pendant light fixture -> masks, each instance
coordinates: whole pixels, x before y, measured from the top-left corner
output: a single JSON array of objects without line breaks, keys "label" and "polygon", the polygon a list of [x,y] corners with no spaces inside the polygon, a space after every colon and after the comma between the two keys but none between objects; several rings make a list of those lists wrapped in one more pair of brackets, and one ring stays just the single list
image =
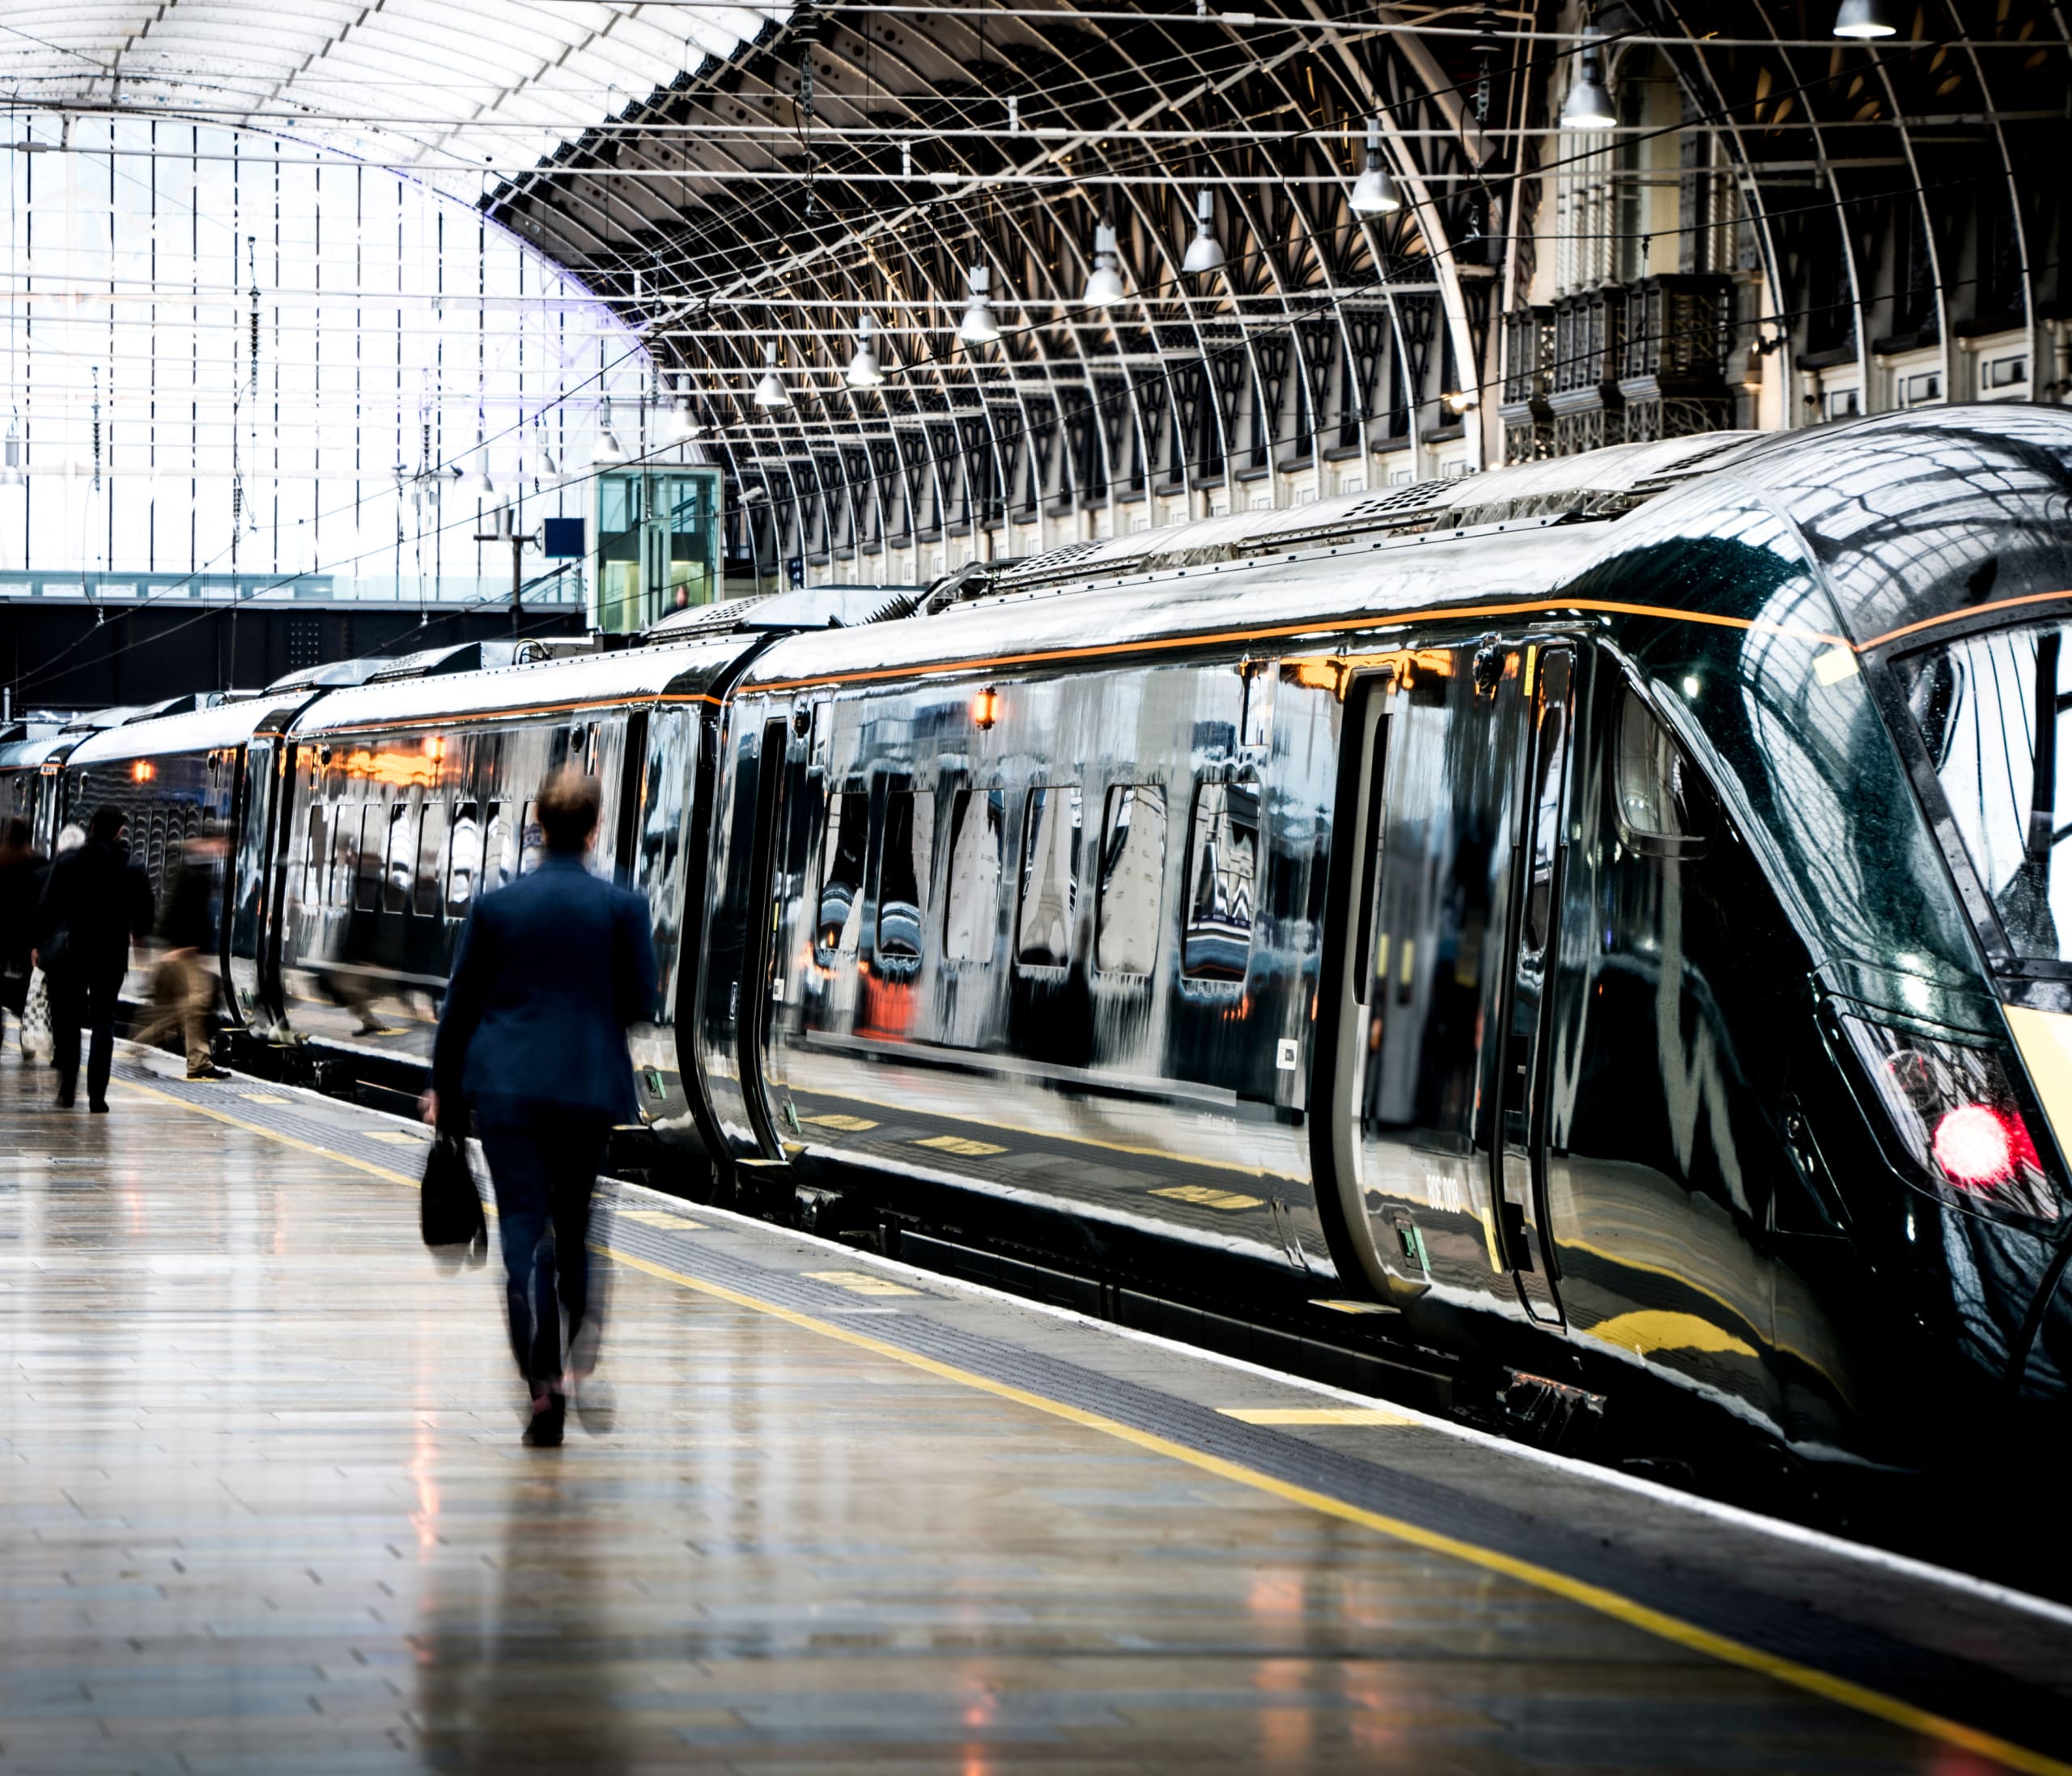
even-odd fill
[{"label": "pendant light fixture", "polygon": [[662,441],[665,445],[674,446],[687,444],[699,436],[703,429],[694,419],[690,398],[686,393],[678,393],[672,403],[668,417],[662,427]]},{"label": "pendant light fixture", "polygon": [[1182,269],[1185,274],[1206,275],[1223,268],[1227,255],[1216,234],[1212,193],[1205,187],[1198,193],[1196,205],[1196,232],[1184,256]]},{"label": "pendant light fixture", "polygon": [[846,371],[846,380],[851,388],[859,389],[876,389],[885,382],[885,374],[872,345],[873,321],[870,315],[866,312],[859,317],[856,333],[857,346]]},{"label": "pendant light fixture", "polygon": [[538,482],[550,483],[560,479],[558,465],[549,446],[546,428],[536,425],[533,441],[533,478]]},{"label": "pendant light fixture", "polygon": [[766,342],[766,370],[754,391],[753,400],[756,407],[766,410],[779,410],[790,406],[789,397],[777,371],[779,346],[774,339]]},{"label": "pendant light fixture", "polygon": [[1102,308],[1122,300],[1125,291],[1119,270],[1116,230],[1105,219],[1097,225],[1093,261],[1081,299],[1083,305]]},{"label": "pendant light fixture", "polygon": [[1374,117],[1369,120],[1366,138],[1365,167],[1355,181],[1349,198],[1349,206],[1355,215],[1374,216],[1390,215],[1401,210],[1401,200],[1381,155],[1381,119]]},{"label": "pendant light fixture", "polygon": [[589,464],[592,469],[606,468],[622,465],[626,460],[626,454],[614,431],[612,406],[609,396],[606,394],[601,405],[597,436],[590,453]]},{"label": "pendant light fixture", "polygon": [[1601,46],[1603,34],[1594,22],[1585,26],[1579,58],[1578,77],[1565,99],[1560,118],[1560,128],[1571,130],[1595,130],[1611,127],[1617,120],[1604,75]]},{"label": "pendant light fixture", "polygon": [[1831,34],[1836,38],[1869,40],[1888,38],[1896,34],[1896,28],[1886,6],[1879,0],[1842,0]]},{"label": "pendant light fixture", "polygon": [[22,461],[22,448],[18,416],[11,420],[4,445],[4,461],[0,461],[0,486],[12,488],[25,486],[27,477]]},{"label": "pendant light fixture", "polygon": [[966,272],[969,298],[957,332],[957,338],[968,346],[997,342],[1001,334],[989,301],[990,268],[983,263],[971,266]]}]

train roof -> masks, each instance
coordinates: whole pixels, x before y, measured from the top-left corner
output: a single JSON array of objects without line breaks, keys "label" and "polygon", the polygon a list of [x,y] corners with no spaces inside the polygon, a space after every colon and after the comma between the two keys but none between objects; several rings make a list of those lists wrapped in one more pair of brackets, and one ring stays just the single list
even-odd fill
[{"label": "train roof", "polygon": [[288,698],[249,697],[175,714],[134,719],[84,735],[67,735],[79,743],[66,761],[68,769],[80,769],[101,763],[199,752],[246,745],[270,715],[300,699],[292,693]]},{"label": "train roof", "polygon": [[[2056,595],[2072,597],[2067,495],[2072,492],[2072,412],[1997,404],[1926,410],[1785,434],[1717,434],[1609,449],[1484,474],[1063,548],[1005,567],[962,599],[939,592],[915,618],[779,640],[743,675],[741,690],[870,682],[930,672],[1007,670],[1103,653],[1235,640],[1291,647],[1429,613],[1514,621],[1594,603],[1581,582],[1590,569],[1680,526],[1695,537],[1745,532],[1751,513],[1787,518],[1823,567],[1843,635],[1864,647],[1960,608],[1990,610],[1989,556],[2005,564],[2024,550],[2066,565],[2002,575],[2003,587],[2055,570]],[[1650,584],[1649,607],[1674,614],[1698,593],[1667,577]]]},{"label": "train roof", "polygon": [[294,724],[297,736],[533,713],[571,712],[661,700],[707,701],[709,686],[759,638],[729,635],[523,663],[482,671],[361,686],[331,692],[314,703]]},{"label": "train roof", "polygon": [[62,755],[79,741],[80,737],[75,733],[61,731],[26,737],[0,746],[0,771],[15,771],[40,768],[55,755]]},{"label": "train roof", "polygon": [[1538,516],[1483,532],[1447,531],[1336,543],[1306,553],[1291,551],[1273,560],[1209,563],[1131,577],[1108,585],[1003,595],[956,605],[933,616],[789,638],[775,644],[742,675],[740,692],[902,678],[916,673],[1007,671],[1119,652],[1145,653],[1219,641],[1299,648],[1306,638],[1329,646],[1335,629],[1365,627],[1445,604],[1492,614],[1543,599],[1587,559],[1577,530]]}]

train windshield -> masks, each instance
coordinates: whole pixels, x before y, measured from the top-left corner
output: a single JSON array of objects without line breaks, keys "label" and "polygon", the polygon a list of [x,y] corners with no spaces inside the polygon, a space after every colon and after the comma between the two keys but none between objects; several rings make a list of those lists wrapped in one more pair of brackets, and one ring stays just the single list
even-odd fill
[{"label": "train windshield", "polygon": [[1898,667],[1911,710],[1973,871],[1995,914],[2007,950],[2021,963],[2072,963],[2072,624],[2045,622],[1975,634],[1905,658]]}]

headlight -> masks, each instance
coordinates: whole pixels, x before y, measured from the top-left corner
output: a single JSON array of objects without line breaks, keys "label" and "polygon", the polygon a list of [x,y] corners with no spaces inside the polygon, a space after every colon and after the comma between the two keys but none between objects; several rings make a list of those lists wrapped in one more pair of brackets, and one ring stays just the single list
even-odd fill
[{"label": "headlight", "polygon": [[2057,1222],[2062,1213],[2060,1189],[2040,1158],[2031,1132],[2030,1111],[2016,1093],[2008,1064],[1996,1047],[1926,1036],[1844,1015],[1837,1020],[1885,1111],[1890,1132],[1905,1155],[1915,1182],[1955,1208],[1993,1218]]}]

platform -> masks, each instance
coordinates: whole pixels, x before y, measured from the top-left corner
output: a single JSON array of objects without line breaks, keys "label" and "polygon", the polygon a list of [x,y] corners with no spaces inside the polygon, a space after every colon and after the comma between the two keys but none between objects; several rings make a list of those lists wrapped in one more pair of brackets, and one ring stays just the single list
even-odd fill
[{"label": "platform", "polygon": [[7,1383],[0,1400],[0,1772],[1127,1772],[1361,1770],[1484,1773],[2072,1770],[2072,1613],[1684,1498],[1672,1493],[625,1185],[607,1191],[597,1234],[610,1251],[612,1429],[548,1452],[523,1448],[495,1266],[444,1274],[417,1241],[412,1194],[422,1134],[379,1114],[253,1081],[191,1086],[128,1050],[105,1118],[50,1107],[46,1071],[0,1064],[0,1303]]}]

